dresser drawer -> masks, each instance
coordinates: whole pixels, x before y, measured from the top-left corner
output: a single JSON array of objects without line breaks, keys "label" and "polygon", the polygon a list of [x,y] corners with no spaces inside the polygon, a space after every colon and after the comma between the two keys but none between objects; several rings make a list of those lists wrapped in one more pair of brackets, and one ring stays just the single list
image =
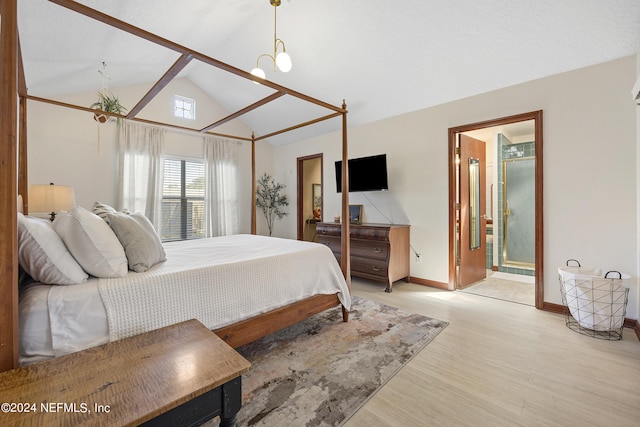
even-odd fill
[{"label": "dresser drawer", "polygon": [[361,227],[355,226],[350,229],[350,234],[351,238],[355,238],[371,240],[385,241],[389,240],[389,228]]},{"label": "dresser drawer", "polygon": [[357,257],[377,259],[387,261],[389,254],[389,245],[385,242],[351,239],[351,255]]},{"label": "dresser drawer", "polygon": [[382,278],[386,278],[388,274],[388,263],[382,260],[378,260],[367,258],[356,257],[352,256],[351,261],[351,269],[352,273],[356,275],[359,273],[372,276],[378,276]]},{"label": "dresser drawer", "polygon": [[339,259],[339,255],[341,252],[341,238],[329,235],[318,235],[317,240],[318,243],[328,246]]},{"label": "dresser drawer", "polygon": [[341,224],[339,223],[332,224],[324,223],[317,223],[316,226],[316,231],[318,236],[334,236],[341,237]]}]

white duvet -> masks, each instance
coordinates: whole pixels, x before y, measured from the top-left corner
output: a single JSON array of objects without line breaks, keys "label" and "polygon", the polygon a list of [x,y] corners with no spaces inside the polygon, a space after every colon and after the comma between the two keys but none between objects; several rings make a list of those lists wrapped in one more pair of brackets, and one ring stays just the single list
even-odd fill
[{"label": "white duvet", "polygon": [[[193,318],[197,319],[210,329],[216,329],[318,294],[337,294],[343,306],[349,309],[351,305],[350,294],[336,259],[328,247],[314,243],[252,235],[237,235],[214,238],[165,243],[166,261],[143,273],[130,272],[126,277],[113,279],[92,279],[81,285],[61,286],[33,285],[22,295],[20,307],[21,331],[21,358],[26,362],[45,357],[58,356]],[[46,293],[46,309],[41,302]]]}]

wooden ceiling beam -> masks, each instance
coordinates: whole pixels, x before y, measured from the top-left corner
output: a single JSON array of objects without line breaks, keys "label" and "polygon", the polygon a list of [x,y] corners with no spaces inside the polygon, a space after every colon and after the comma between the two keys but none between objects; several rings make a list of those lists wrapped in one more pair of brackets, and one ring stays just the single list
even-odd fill
[{"label": "wooden ceiling beam", "polygon": [[250,73],[215,59],[166,39],[135,26],[71,0],[48,0],[56,4],[134,35],[156,44],[183,54],[191,54],[195,59],[238,76],[255,82],[271,88],[275,90],[337,112],[344,113],[344,109],[314,98],[264,79],[254,76]]},{"label": "wooden ceiling beam", "polygon": [[[89,107],[80,106],[59,101],[39,97],[28,95],[26,99],[39,102],[46,103],[63,107],[84,111],[95,113],[97,111]],[[198,129],[191,128],[139,118],[133,118],[132,121],[171,128],[185,131],[203,133]],[[251,138],[233,135],[210,132],[204,132],[207,134],[245,141],[251,141]],[[101,114],[116,118],[127,119],[124,115],[102,111],[103,110],[97,110]]]},{"label": "wooden ceiling beam", "polygon": [[311,120],[306,122],[302,123],[277,131],[255,138],[256,142],[257,141],[265,139],[284,133],[304,127],[323,121],[340,116],[345,113],[336,112],[329,115]]},{"label": "wooden ceiling beam", "polygon": [[214,128],[230,121],[257,108],[283,96],[286,94],[281,92],[277,92],[244,108],[214,123],[202,129],[201,132],[206,132]]},{"label": "wooden ceiling beam", "polygon": [[183,54],[162,77],[159,81],[157,81],[154,85],[136,105],[129,112],[126,117],[128,119],[132,119],[159,93],[190,63],[194,56],[190,54]]}]

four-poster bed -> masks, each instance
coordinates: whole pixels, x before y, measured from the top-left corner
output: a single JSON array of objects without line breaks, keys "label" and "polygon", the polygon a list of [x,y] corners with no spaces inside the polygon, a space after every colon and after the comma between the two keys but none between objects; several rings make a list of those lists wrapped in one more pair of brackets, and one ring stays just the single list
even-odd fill
[{"label": "four-poster bed", "polygon": [[[0,119],[2,132],[0,143],[0,177],[2,181],[0,188],[0,202],[3,214],[0,218],[0,232],[3,237],[0,243],[0,354],[0,371],[18,367],[18,313],[17,198],[20,193],[24,198],[24,211],[28,214],[27,155],[27,135],[26,131],[27,101],[44,102],[64,107],[94,112],[89,108],[28,95],[26,87],[17,26],[17,5],[15,0],[0,0],[2,48],[2,64],[0,70],[0,80],[2,87],[2,108]],[[108,113],[104,114],[156,125],[173,126],[135,117],[190,61],[199,61],[274,90],[274,93],[198,131],[204,134],[218,135],[252,142],[252,204],[251,233],[256,234],[256,215],[255,194],[256,188],[255,143],[290,131],[336,117],[342,117],[342,176],[347,177],[348,154],[346,122],[347,111],[344,102],[341,107],[334,106],[271,82],[253,76],[249,73],[177,44],[95,10],[69,0],[50,0],[61,6],[179,53],[180,57],[126,116]],[[285,95],[328,109],[330,114],[300,124],[259,136],[252,134],[251,138],[218,134],[211,131],[215,127],[241,116]],[[215,332],[235,347],[249,342],[339,304],[337,294],[317,295],[220,329]],[[341,259],[340,268],[348,285],[350,281],[349,246],[349,221],[342,221]],[[348,179],[343,179],[342,200],[342,218],[348,218]],[[343,319],[347,321],[348,313],[343,307]]]}]

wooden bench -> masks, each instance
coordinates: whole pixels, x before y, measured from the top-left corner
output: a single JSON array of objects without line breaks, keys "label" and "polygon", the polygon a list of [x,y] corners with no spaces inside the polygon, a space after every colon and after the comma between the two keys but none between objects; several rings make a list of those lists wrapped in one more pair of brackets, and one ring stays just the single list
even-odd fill
[{"label": "wooden bench", "polygon": [[67,426],[107,425],[111,426],[156,425],[197,425],[220,415],[220,426],[234,426],[236,415],[241,405],[241,375],[249,369],[250,363],[237,353],[222,340],[196,320],[192,320],[28,366],[0,373],[0,425]]}]

